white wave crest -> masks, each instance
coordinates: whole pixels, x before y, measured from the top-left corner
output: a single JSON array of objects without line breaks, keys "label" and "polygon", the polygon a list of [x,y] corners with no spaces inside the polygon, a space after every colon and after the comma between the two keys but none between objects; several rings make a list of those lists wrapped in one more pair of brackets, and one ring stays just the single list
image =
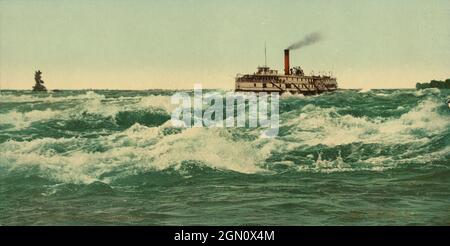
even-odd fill
[{"label": "white wave crest", "polygon": [[59,113],[58,111],[54,111],[49,109],[45,110],[34,110],[27,112],[10,111],[5,114],[2,114],[0,118],[0,125],[9,125],[13,126],[13,130],[18,130],[26,128],[30,126],[34,122],[50,119],[56,117]]},{"label": "white wave crest", "polygon": [[64,105],[64,103],[69,103],[74,107],[58,107],[57,109],[35,110],[24,112],[19,112],[15,110],[5,112],[0,115],[0,124],[13,126],[9,130],[20,130],[29,127],[32,123],[41,121],[54,119],[61,120],[68,120],[76,118],[85,113],[100,115],[104,117],[113,117],[121,111],[146,110],[163,110],[169,113],[173,108],[170,102],[170,96],[154,96],[154,95],[131,97],[107,98],[103,95],[98,94],[92,91],[88,91],[84,94],[64,97],[54,97],[51,95],[47,97],[38,97],[29,95],[15,96],[8,95],[0,97],[0,101],[39,103],[50,103],[56,105]]},{"label": "white wave crest", "polygon": [[[170,168],[179,168],[181,163],[188,160],[197,161],[212,168],[224,170],[229,170],[242,173],[253,173],[263,171],[259,165],[266,157],[265,153],[255,148],[250,142],[240,141],[233,141],[226,131],[222,129],[191,128],[169,136],[163,134],[162,130],[170,126],[168,124],[158,127],[147,127],[137,124],[125,131],[96,139],[72,138],[63,138],[59,139],[47,138],[21,142],[15,141],[8,141],[0,144],[1,153],[0,160],[0,165],[11,170],[17,170],[37,168],[43,176],[62,182],[77,183],[90,183],[95,181],[110,182],[114,179],[139,173]],[[91,150],[101,145],[107,151],[97,152]],[[61,153],[57,150],[61,148],[65,150]]]},{"label": "white wave crest", "polygon": [[[288,140],[293,138],[299,145],[316,145],[321,144],[331,146],[360,142],[365,143],[378,143],[386,145],[419,142],[428,142],[431,135],[438,134],[448,129],[450,122],[450,117],[441,115],[436,111],[440,104],[432,100],[426,100],[413,109],[397,118],[382,118],[370,119],[366,117],[357,117],[350,115],[339,115],[335,108],[322,108],[311,105],[305,106],[298,117],[291,119],[281,126],[290,127],[291,134],[285,138]],[[419,130],[423,132],[423,136],[418,136],[415,132]]]}]

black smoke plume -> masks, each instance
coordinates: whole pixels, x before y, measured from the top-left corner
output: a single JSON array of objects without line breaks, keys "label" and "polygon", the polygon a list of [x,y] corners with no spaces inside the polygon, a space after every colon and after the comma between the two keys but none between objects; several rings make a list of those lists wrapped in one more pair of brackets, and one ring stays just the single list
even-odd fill
[{"label": "black smoke plume", "polygon": [[285,49],[292,50],[293,50],[301,48],[305,46],[311,45],[316,43],[322,40],[323,39],[323,35],[321,33],[317,32],[314,32],[307,35],[301,40],[292,44],[288,47]]}]

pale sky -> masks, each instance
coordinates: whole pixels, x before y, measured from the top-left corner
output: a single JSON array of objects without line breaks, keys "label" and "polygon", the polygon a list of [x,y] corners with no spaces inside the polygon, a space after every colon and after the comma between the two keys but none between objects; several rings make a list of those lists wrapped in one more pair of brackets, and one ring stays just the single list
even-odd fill
[{"label": "pale sky", "polygon": [[326,37],[322,42],[291,52],[291,65],[301,65],[307,73],[311,71],[332,71],[337,78],[340,88],[397,88],[414,87],[416,82],[450,78],[450,0],[426,0],[281,1],[203,1],[197,0],[161,1],[123,1],[105,0],[101,1],[43,0],[30,1],[10,0],[0,0],[0,88],[30,89],[34,82],[34,70],[41,69],[47,88],[52,89],[71,89],[94,88],[117,89],[151,89],[155,88],[192,89],[195,83],[201,83],[204,88],[219,88],[230,89],[234,87],[234,78],[237,73],[253,73],[258,65],[264,65],[264,42],[267,43],[267,64],[282,73],[283,67],[283,49],[308,33],[319,31]]}]

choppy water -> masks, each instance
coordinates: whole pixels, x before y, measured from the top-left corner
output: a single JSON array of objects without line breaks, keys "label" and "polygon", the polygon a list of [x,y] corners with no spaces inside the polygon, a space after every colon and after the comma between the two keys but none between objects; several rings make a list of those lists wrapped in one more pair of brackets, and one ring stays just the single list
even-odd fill
[{"label": "choppy water", "polygon": [[260,129],[224,128],[176,129],[170,125],[170,113],[173,107],[170,103],[171,91],[67,91],[59,93],[38,95],[22,91],[2,91],[0,97],[0,225],[140,224],[151,225],[349,225],[423,224],[428,225],[450,224],[450,109],[445,103],[450,91],[428,89],[423,91],[403,90],[340,91],[332,94],[309,97],[283,96],[280,102],[281,132],[276,139],[260,138]]}]

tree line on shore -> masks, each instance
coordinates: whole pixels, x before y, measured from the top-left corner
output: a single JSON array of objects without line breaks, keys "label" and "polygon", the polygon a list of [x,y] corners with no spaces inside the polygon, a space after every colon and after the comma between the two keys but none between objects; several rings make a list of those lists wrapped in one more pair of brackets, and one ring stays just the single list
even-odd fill
[{"label": "tree line on shore", "polygon": [[450,79],[446,79],[445,81],[436,80],[432,80],[428,83],[417,83],[416,85],[416,89],[436,88],[443,89],[450,89]]}]

